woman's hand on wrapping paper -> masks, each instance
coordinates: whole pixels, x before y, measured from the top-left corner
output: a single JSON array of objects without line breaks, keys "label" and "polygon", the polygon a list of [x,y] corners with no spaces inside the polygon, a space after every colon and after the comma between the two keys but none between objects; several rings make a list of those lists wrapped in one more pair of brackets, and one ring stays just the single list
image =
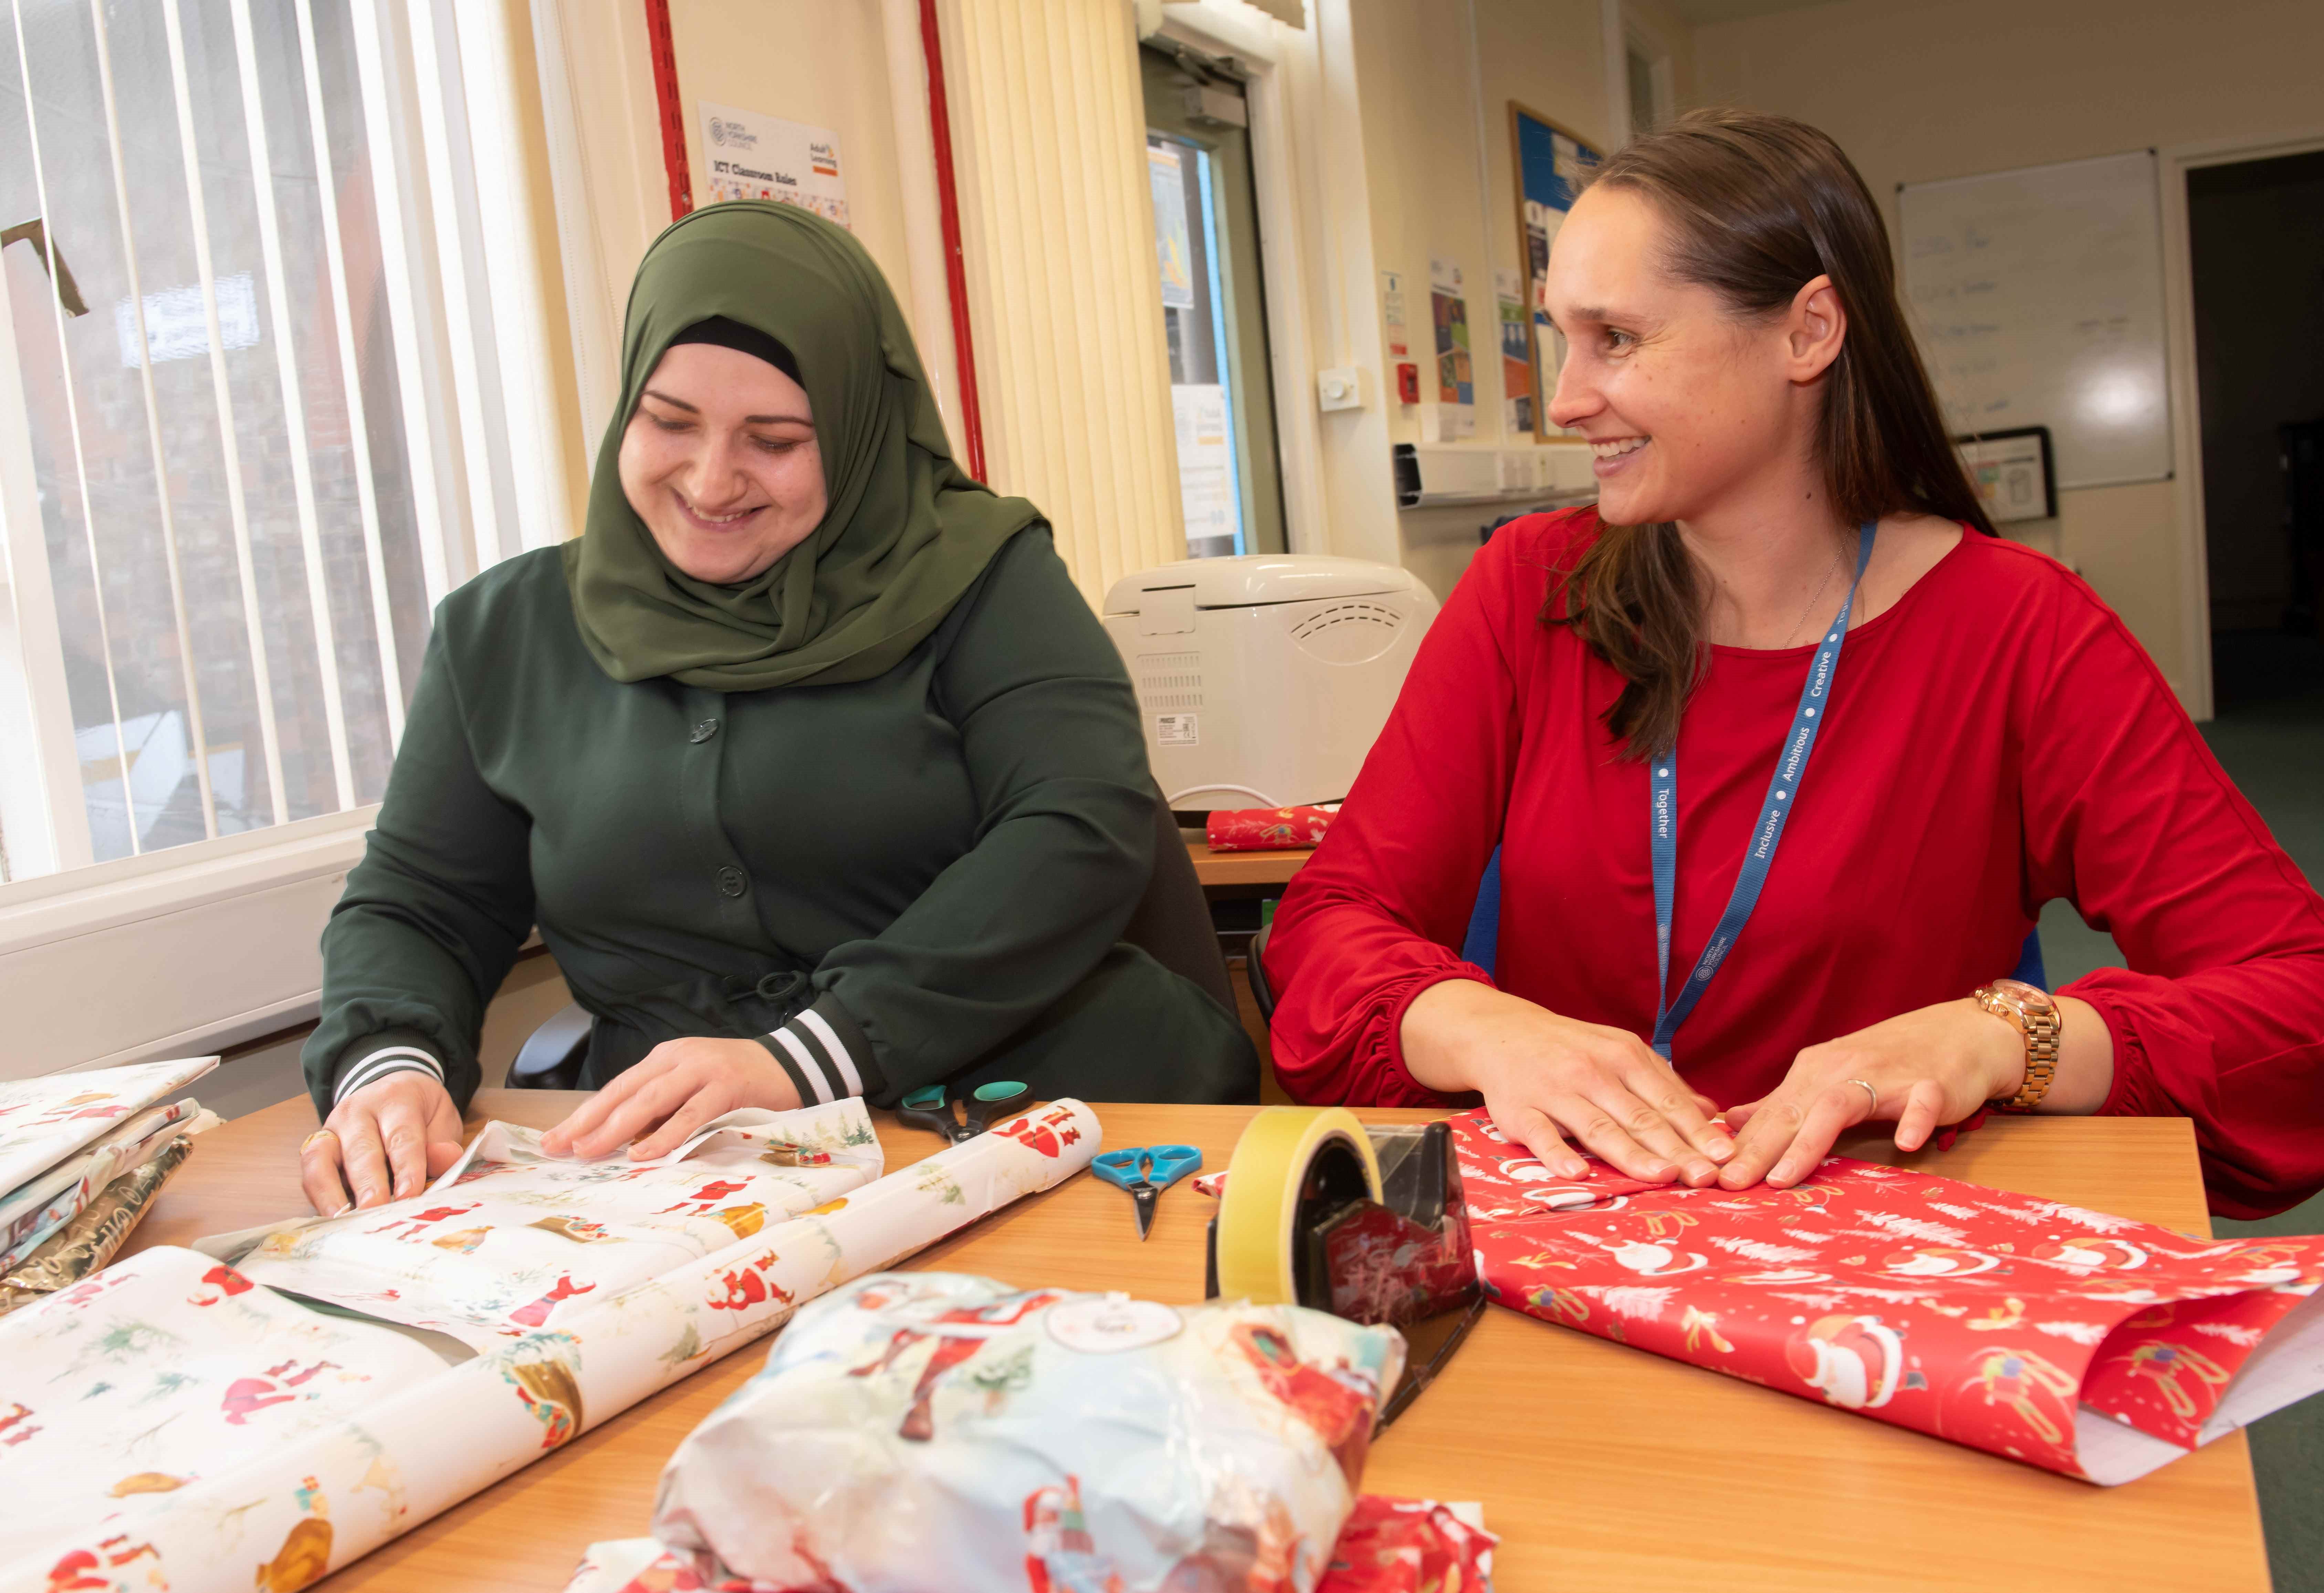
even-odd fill
[{"label": "woman's hand on wrapping paper", "polygon": [[1588,1166],[1567,1145],[1570,1137],[1628,1175],[1655,1183],[1680,1180],[1695,1188],[1711,1184],[1734,1147],[1724,1130],[1710,1120],[1716,1103],[1689,1088],[1669,1064],[1630,1032],[1561,1017],[1537,1005],[1472,980],[1448,980],[1425,989],[1408,1007],[1399,1032],[1405,1064],[1416,1081],[1442,1093],[1479,1091],[1497,1127],[1559,1177],[1583,1177]]},{"label": "woman's hand on wrapping paper", "polygon": [[2015,1094],[2024,1078],[2025,1054],[2023,1038],[2013,1026],[1966,999],[1920,1008],[1799,1052],[1783,1083],[1761,1100],[1729,1108],[1726,1120],[1738,1130],[1737,1154],[1720,1174],[1721,1185],[1735,1190],[1762,1182],[1788,1187],[1812,1173],[1844,1129],[1869,1120],[1895,1120],[1895,1143],[1904,1151],[1918,1150],[1938,1128],[1965,1119],[1989,1100]]},{"label": "woman's hand on wrapping paper", "polygon": [[429,1073],[407,1069],[351,1091],[337,1102],[320,1130],[309,1137],[300,1151],[302,1189],[314,1211],[327,1216],[414,1195],[456,1162],[462,1149],[462,1117],[442,1082]]},{"label": "woman's hand on wrapping paper", "polygon": [[662,1043],[542,1136],[542,1150],[554,1156],[602,1157],[631,1141],[631,1159],[643,1160],[669,1154],[715,1118],[739,1108],[794,1109],[802,1104],[795,1086],[767,1049],[753,1040],[689,1037]]}]

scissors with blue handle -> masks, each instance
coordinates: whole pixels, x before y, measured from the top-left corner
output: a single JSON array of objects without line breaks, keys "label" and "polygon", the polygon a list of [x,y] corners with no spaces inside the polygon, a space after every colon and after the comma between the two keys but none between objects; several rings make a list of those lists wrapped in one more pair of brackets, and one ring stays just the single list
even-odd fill
[{"label": "scissors with blue handle", "polygon": [[982,1134],[1032,1098],[1030,1087],[1017,1082],[993,1082],[976,1086],[960,1099],[966,1122],[957,1121],[945,1085],[927,1086],[903,1096],[897,1106],[898,1117],[907,1124],[937,1133],[956,1145]]},{"label": "scissors with blue handle", "polygon": [[1149,1232],[1158,1193],[1180,1178],[1201,1169],[1203,1158],[1198,1148],[1179,1143],[1127,1148],[1102,1154],[1093,1159],[1093,1171],[1101,1178],[1130,1192],[1133,1198],[1139,1237],[1142,1242]]}]

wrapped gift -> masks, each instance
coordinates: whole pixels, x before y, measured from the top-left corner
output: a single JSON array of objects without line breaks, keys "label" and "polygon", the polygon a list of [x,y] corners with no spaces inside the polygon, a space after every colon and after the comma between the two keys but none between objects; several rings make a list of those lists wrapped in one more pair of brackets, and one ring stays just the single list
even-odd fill
[{"label": "wrapped gift", "polygon": [[1209,814],[1206,825],[1206,842],[1213,852],[1296,849],[1314,847],[1323,840],[1338,809],[1338,804],[1240,810],[1214,810]]},{"label": "wrapped gift", "polygon": [[2145,1223],[1928,1174],[1832,1156],[1794,1188],[1734,1191],[1646,1185],[1592,1162],[1587,1177],[1560,1180],[1475,1111],[1454,1119],[1482,1280],[1495,1300],[1540,1319],[1758,1383],[1852,1413],[1904,1427],[2098,1483],[2121,1484],[2324,1386],[2324,1237],[2200,1241]]},{"label": "wrapped gift", "polygon": [[800,1313],[758,1375],[689,1436],[664,1471],[653,1534],[700,1586],[900,1593],[927,1588],[940,1560],[945,1588],[966,1590],[1205,1588],[1222,1593],[1313,1593],[1352,1505],[1377,1408],[1402,1368],[1399,1335],[1297,1307],[1220,1303],[1187,1307],[1052,1289],[1020,1292],[984,1278],[923,1272],[865,1277]]}]

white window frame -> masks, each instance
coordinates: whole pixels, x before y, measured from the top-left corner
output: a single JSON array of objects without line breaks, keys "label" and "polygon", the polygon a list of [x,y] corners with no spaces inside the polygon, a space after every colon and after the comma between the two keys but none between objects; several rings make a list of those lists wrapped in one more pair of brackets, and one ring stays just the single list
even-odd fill
[{"label": "white window frame", "polygon": [[[567,420],[558,402],[554,348],[567,328],[552,323],[542,273],[558,241],[535,235],[529,163],[505,155],[524,147],[516,46],[504,6],[449,0],[351,0],[361,105],[325,107],[315,76],[311,9],[298,0],[309,114],[362,115],[383,181],[378,197],[383,254],[428,603],[500,557],[559,542],[574,532]],[[12,1025],[0,1079],[223,1049],[313,1018],[319,1006],[319,933],[377,812],[376,805],[100,863],[87,863],[89,843],[68,715],[40,714],[53,730],[31,770],[16,759],[0,778],[10,814],[46,810],[46,835],[10,824],[11,848],[40,843],[59,870],[0,885],[0,1008]],[[32,745],[32,705],[61,703],[62,668],[32,482],[6,283],[0,284],[0,614],[12,605],[23,628],[0,618],[0,728],[12,746]],[[392,630],[382,621],[394,736],[411,686],[393,668]],[[358,403],[341,271],[333,273],[350,401]],[[253,73],[247,0],[231,0],[248,101]],[[222,354],[214,293],[204,262],[214,370]],[[164,0],[174,50],[180,0]],[[313,513],[301,492],[301,524],[311,538]],[[385,604],[374,558],[373,602]],[[376,513],[366,507],[366,528],[376,547]],[[371,474],[357,471],[367,505]]]}]

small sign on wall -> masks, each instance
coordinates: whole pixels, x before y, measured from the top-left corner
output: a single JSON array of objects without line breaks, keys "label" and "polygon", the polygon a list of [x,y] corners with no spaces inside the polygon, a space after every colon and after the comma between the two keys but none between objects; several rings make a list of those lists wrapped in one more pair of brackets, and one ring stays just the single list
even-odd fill
[{"label": "small sign on wall", "polygon": [[1989,519],[1997,523],[2055,518],[2057,514],[2055,481],[2050,434],[2047,427],[2033,427],[1955,438],[1965,466]]},{"label": "small sign on wall", "polygon": [[699,106],[710,203],[745,199],[769,199],[797,205],[846,227],[850,223],[839,142],[834,131],[703,101]]}]

